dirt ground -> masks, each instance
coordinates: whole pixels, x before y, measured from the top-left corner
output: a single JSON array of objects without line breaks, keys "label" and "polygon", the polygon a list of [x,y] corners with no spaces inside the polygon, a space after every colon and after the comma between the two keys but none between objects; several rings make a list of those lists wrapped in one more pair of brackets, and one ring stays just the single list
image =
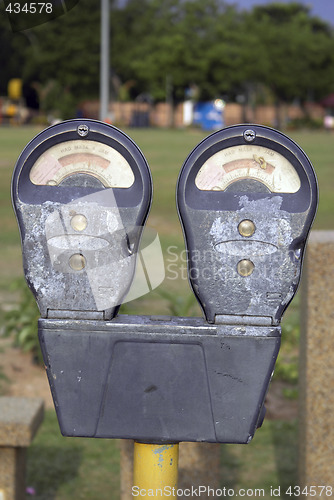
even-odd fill
[{"label": "dirt ground", "polygon": [[[3,394],[19,397],[39,397],[44,400],[46,408],[53,408],[53,403],[44,367],[38,366],[32,362],[32,356],[28,353],[24,353],[19,349],[13,347],[11,339],[5,338],[0,338],[0,370],[5,376],[7,380],[1,382]],[[266,418],[273,419],[280,419],[289,420],[297,417],[298,405],[296,400],[288,400],[283,395],[283,390],[285,386],[282,382],[275,381],[271,383],[266,399]]]},{"label": "dirt ground", "polygon": [[13,347],[11,339],[6,338],[0,339],[0,373],[6,376],[5,380],[1,380],[2,392],[6,395],[21,397],[39,397],[44,400],[46,408],[53,408],[53,403],[44,367],[38,366],[32,362],[32,356],[28,353],[24,353],[19,349]]}]

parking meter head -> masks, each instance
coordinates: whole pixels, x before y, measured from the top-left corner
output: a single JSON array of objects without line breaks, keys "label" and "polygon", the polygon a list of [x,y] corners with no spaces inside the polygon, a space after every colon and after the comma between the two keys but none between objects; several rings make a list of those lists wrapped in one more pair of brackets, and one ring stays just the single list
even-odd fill
[{"label": "parking meter head", "polygon": [[142,229],[150,208],[152,193],[151,175],[145,158],[132,140],[119,130],[107,124],[91,120],[70,120],[46,129],[32,140],[23,151],[16,164],[12,181],[12,200],[20,229],[25,277],[36,298],[42,317],[67,317],[89,319],[110,319],[115,315],[129,289],[134,276],[136,256]]},{"label": "parking meter head", "polygon": [[285,135],[267,127],[256,125],[239,125],[220,130],[208,137],[193,150],[185,162],[179,176],[177,188],[177,203],[188,254],[188,275],[193,290],[209,322],[248,323],[263,325],[277,325],[296,291],[299,283],[305,243],[317,208],[317,181],[312,165],[303,151]]}]

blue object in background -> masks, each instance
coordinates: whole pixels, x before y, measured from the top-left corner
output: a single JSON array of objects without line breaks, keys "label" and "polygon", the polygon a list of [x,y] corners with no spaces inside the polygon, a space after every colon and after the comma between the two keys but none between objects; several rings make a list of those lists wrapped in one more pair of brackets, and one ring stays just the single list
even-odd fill
[{"label": "blue object in background", "polygon": [[223,109],[225,105],[224,101],[220,99],[216,99],[215,101],[205,102],[199,102],[195,104],[194,109],[193,120],[193,124],[201,126],[203,130],[217,130],[221,129],[224,125],[224,120]]}]

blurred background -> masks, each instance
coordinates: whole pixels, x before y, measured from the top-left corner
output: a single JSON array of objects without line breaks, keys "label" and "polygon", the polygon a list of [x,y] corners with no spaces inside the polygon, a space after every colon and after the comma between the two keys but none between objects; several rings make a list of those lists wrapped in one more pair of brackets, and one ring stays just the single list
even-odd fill
[{"label": "blurred background", "polygon": [[[119,451],[117,442],[65,439],[60,436],[40,360],[36,329],[38,313],[32,296],[23,279],[19,233],[10,200],[10,180],[15,162],[26,143],[45,127],[70,118],[100,118],[124,130],[138,145],[146,157],[152,171],[154,186],[154,200],[147,225],[158,232],[165,258],[165,281],[151,293],[123,306],[120,312],[134,314],[202,315],[188,285],[183,237],[175,206],[175,187],[179,170],[190,151],[212,131],[241,122],[259,123],[282,130],[302,147],[315,167],[320,186],[320,204],[314,228],[334,230],[334,163],[334,3],[330,0],[295,2],[291,1],[241,0],[237,1],[205,0],[110,0],[109,62],[107,75],[108,105],[102,117],[100,104],[101,12],[99,2],[80,0],[72,3],[64,14],[35,26],[32,17],[27,26],[10,11],[8,1],[0,3],[0,284],[0,312],[3,335],[0,339],[0,394],[41,395],[46,399],[48,409],[45,422],[29,452],[28,481],[36,499],[119,499]],[[273,383],[268,396],[268,418],[249,446],[222,446],[221,485],[246,488],[297,484],[297,417],[299,329],[299,298],[298,294],[284,317],[282,346]]]},{"label": "blurred background", "polygon": [[[198,124],[209,129],[242,121],[255,121],[278,127],[294,128],[303,125],[321,127],[327,114],[332,116],[334,107],[333,82],[333,37],[334,7],[329,0],[314,2],[313,8],[308,0],[300,3],[292,2],[247,1],[199,0],[110,0],[110,54],[108,71],[110,95],[110,104],[106,118],[121,126],[134,126],[179,127]],[[100,10],[98,5],[88,0],[81,0],[68,12],[53,20],[29,29],[34,18],[31,14],[26,24],[15,22],[24,15],[6,11],[3,2],[0,20],[1,66],[0,94],[0,118],[3,124],[10,122],[47,125],[54,120],[85,116],[96,119],[99,115]],[[205,124],[201,111],[205,103],[212,106],[210,124],[210,111]],[[27,28],[12,33],[19,28]]]}]

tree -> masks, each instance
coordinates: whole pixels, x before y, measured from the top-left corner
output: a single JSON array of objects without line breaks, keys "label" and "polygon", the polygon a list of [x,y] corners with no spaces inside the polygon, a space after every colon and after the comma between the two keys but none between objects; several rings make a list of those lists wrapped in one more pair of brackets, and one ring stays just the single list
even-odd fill
[{"label": "tree", "polygon": [[194,83],[199,89],[201,98],[210,99],[221,95],[234,96],[252,86],[268,87],[278,102],[290,101],[297,97],[304,101],[310,98],[319,98],[328,92],[333,80],[333,32],[327,24],[319,19],[311,16],[309,8],[297,3],[283,4],[279,3],[256,7],[251,12],[238,13],[235,9],[218,0],[203,1],[199,0],[130,0],[123,9],[113,12],[112,47],[114,69],[122,81],[130,80],[136,84],[132,86],[133,92],[150,92],[155,99],[165,99],[166,76],[172,80],[174,88],[174,97],[182,99],[188,86]]},{"label": "tree", "polygon": [[[136,80],[136,92],[149,92],[156,99],[164,99],[166,90],[166,77],[170,78],[173,84],[174,98],[183,99],[187,88],[192,84],[198,86],[204,97],[217,95],[217,85],[222,82],[210,82],[211,60],[211,49],[217,42],[218,27],[220,23],[224,23],[224,14],[226,10],[224,3],[217,0],[185,0],[181,3],[177,0],[130,0],[124,8],[112,14],[112,40],[113,66],[123,81],[130,80]],[[126,26],[126,30],[120,30],[120,26]],[[229,11],[235,13],[234,9],[230,7]]]},{"label": "tree", "polygon": [[100,11],[96,4],[88,0],[81,0],[77,5],[65,15],[30,30],[31,34],[31,42],[26,52],[26,58],[23,70],[23,78],[29,81],[33,80],[39,84],[41,100],[45,109],[60,109],[64,118],[74,118],[76,107],[80,101],[86,98],[98,97],[99,91],[100,32]]},{"label": "tree", "polygon": [[270,88],[276,97],[277,102],[288,101],[298,98],[302,101],[318,99],[330,91],[334,78],[334,37],[333,32],[327,24],[319,19],[311,16],[309,7],[296,3],[285,4],[277,3],[264,6],[255,7],[245,19],[245,29],[252,37],[252,49],[250,55],[251,64],[248,65],[249,77],[254,81],[260,81]]},{"label": "tree", "polygon": [[13,33],[6,15],[4,11],[4,5],[0,3],[0,45],[1,49],[0,54],[0,95],[7,95],[7,86],[10,79],[15,78],[22,78],[22,67],[24,66],[25,58],[25,51],[27,43],[27,37],[22,33]]},{"label": "tree", "polygon": [[[211,99],[222,96],[232,99],[251,88],[270,89],[278,104],[298,98],[304,103],[307,99],[319,99],[334,90],[334,31],[323,21],[310,15],[310,9],[297,3],[279,3],[255,7],[252,11],[239,12],[221,0],[130,0],[119,5],[115,0],[111,0],[111,78],[123,91],[123,97],[135,98],[141,93],[150,94],[154,100],[164,100],[168,92],[175,102],[184,98],[189,87],[197,88],[199,99]],[[72,117],[79,102],[84,99],[97,97],[99,92],[100,34],[100,5],[90,0],[80,0],[77,6],[61,17],[23,33],[12,34],[5,24],[5,18],[0,18],[0,42],[3,48],[1,52],[1,87],[5,87],[10,76],[22,76],[25,81],[39,84],[44,109],[55,107],[63,110],[62,117]]]}]

